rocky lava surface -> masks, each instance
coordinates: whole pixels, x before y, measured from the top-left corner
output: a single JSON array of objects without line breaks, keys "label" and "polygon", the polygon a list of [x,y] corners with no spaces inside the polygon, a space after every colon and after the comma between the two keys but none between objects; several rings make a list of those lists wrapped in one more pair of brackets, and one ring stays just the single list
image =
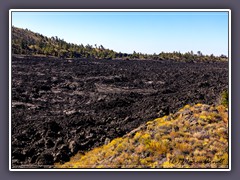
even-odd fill
[{"label": "rocky lava surface", "polygon": [[228,62],[204,63],[188,63],[168,61],[114,60],[68,60],[48,58],[26,57],[22,58],[12,57],[12,86],[11,143],[12,150],[11,155],[13,168],[51,168],[54,163],[58,162],[62,163],[68,161],[70,157],[80,151],[87,151],[108,142],[114,138],[123,136],[144,123],[155,118],[175,112],[186,104],[200,103],[213,104],[217,102],[220,92],[228,88]]}]

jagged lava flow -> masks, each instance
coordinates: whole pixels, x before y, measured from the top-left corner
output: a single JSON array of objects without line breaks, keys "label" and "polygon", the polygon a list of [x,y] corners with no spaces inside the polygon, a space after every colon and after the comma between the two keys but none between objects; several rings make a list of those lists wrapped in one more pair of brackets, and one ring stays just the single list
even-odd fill
[{"label": "jagged lava flow", "polygon": [[18,168],[25,167],[29,168],[40,167],[50,168],[54,163],[69,161],[70,157],[79,152],[87,151],[104,144],[104,142],[109,141],[117,137],[121,137],[150,120],[175,112],[187,104],[191,104],[202,103],[210,105],[216,103],[220,93],[224,90],[228,88],[228,62],[194,63],[189,63],[159,60],[158,61],[144,60],[69,60],[39,57],[12,57],[12,114],[11,118],[12,138],[12,168]]}]

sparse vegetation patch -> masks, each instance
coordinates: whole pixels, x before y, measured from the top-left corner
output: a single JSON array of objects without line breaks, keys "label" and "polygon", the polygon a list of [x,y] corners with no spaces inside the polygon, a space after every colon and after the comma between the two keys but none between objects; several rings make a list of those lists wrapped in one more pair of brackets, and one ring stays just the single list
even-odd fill
[{"label": "sparse vegetation patch", "polygon": [[216,107],[203,104],[199,104],[192,106],[186,106],[176,113],[147,122],[142,129],[137,131],[133,137],[132,132],[131,132],[124,137],[115,139],[107,144],[84,153],[80,153],[73,157],[72,157],[70,161],[64,164],[55,164],[55,168],[228,168],[228,124],[224,119],[228,112],[227,108],[221,105]]}]

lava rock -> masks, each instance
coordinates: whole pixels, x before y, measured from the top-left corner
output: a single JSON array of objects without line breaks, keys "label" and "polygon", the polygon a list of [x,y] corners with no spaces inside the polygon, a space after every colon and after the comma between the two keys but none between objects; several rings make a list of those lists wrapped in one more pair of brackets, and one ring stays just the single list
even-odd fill
[{"label": "lava rock", "polygon": [[52,154],[48,153],[44,153],[40,155],[37,159],[38,160],[36,160],[38,165],[52,165],[54,162],[54,158]]}]

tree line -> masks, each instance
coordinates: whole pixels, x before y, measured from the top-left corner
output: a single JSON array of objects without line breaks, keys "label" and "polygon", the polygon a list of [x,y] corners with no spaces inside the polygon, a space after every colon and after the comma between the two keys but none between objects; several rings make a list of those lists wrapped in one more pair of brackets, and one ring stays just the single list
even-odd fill
[{"label": "tree line", "polygon": [[130,60],[134,59],[145,60],[173,60],[190,62],[193,61],[226,61],[228,58],[224,55],[219,56],[209,55],[203,55],[199,50],[196,54],[192,51],[185,53],[181,53],[176,51],[172,52],[162,52],[158,54],[146,54],[137,52],[129,53],[116,52],[107,48],[103,47],[103,45],[99,45],[95,44],[94,46],[88,44],[84,46],[83,44],[78,45],[72,43],[68,43],[62,39],[56,36],[54,37],[46,37],[41,34],[33,32],[27,29],[12,27],[12,54],[33,55],[37,55],[52,56],[62,58],[73,58],[96,59],[119,59]]}]

